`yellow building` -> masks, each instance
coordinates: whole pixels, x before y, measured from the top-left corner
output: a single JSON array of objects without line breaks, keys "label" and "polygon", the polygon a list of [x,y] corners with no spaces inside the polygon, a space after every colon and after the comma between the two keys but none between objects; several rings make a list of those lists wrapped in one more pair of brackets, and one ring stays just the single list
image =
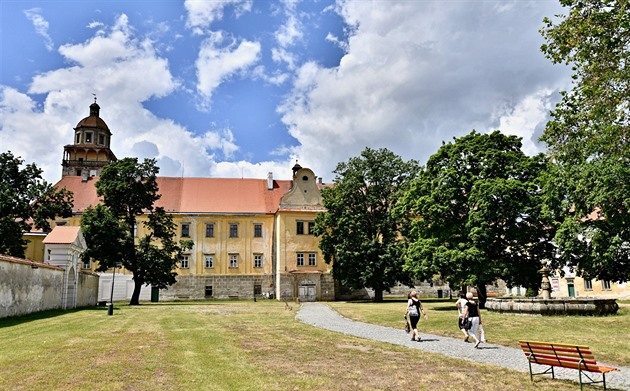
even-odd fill
[{"label": "yellow building", "polygon": [[[161,298],[176,299],[277,297],[282,299],[319,300],[334,300],[334,285],[330,271],[331,266],[325,263],[316,237],[311,234],[316,214],[324,210],[320,193],[321,184],[311,170],[295,164],[291,180],[274,180],[272,172],[264,179],[157,177],[160,197],[155,206],[162,207],[171,214],[178,229],[177,238],[192,240],[194,244],[191,250],[181,258],[177,270],[177,283],[158,293]],[[58,220],[55,225],[79,226],[83,210],[100,203],[95,186],[101,168],[107,163],[117,159],[109,149],[111,131],[100,117],[100,107],[94,103],[90,106],[90,116],[81,120],[75,129],[74,144],[64,146],[63,175],[56,187],[69,189],[74,195],[73,217]],[[133,290],[133,282],[128,272],[116,270],[114,298],[121,299],[130,297]],[[101,277],[99,300],[109,299],[112,277],[111,273],[103,273]],[[36,261],[40,255],[46,262],[46,257],[37,246],[38,241],[34,241],[31,250]],[[144,225],[140,223],[147,216],[139,216],[138,221],[139,236],[143,236]],[[148,299],[149,289],[144,287],[141,298]],[[81,265],[86,269],[94,269],[94,264]]]}]

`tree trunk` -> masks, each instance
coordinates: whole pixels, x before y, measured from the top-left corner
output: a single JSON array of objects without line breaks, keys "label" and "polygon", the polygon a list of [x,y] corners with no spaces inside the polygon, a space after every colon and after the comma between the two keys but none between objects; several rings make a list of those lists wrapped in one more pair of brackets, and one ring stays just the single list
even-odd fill
[{"label": "tree trunk", "polygon": [[144,282],[134,276],[134,290],[129,305],[139,305],[139,299],[143,283]]},{"label": "tree trunk", "polygon": [[487,291],[485,283],[482,283],[477,286],[477,293],[479,304],[479,308],[481,309],[485,309],[485,305],[487,298]]},{"label": "tree trunk", "polygon": [[383,302],[383,289],[379,287],[378,288],[374,288],[374,302]]}]

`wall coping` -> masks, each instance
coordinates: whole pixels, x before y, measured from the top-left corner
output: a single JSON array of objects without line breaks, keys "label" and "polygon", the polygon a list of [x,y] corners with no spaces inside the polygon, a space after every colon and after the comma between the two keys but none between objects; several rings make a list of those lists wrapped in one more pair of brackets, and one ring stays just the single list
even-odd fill
[{"label": "wall coping", "polygon": [[44,263],[16,257],[5,255],[0,254],[0,261],[3,261],[11,263],[22,264],[31,266],[33,268],[45,268],[55,270],[64,270],[63,268]]}]

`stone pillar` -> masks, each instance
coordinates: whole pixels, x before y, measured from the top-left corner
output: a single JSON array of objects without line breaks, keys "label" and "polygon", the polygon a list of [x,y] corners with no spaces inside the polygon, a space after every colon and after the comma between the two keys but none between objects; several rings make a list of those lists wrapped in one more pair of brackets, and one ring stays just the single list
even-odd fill
[{"label": "stone pillar", "polygon": [[542,294],[542,298],[547,300],[551,299],[551,285],[549,279],[549,274],[550,270],[546,267],[548,266],[544,266],[541,270],[542,276],[542,282],[541,286]]}]

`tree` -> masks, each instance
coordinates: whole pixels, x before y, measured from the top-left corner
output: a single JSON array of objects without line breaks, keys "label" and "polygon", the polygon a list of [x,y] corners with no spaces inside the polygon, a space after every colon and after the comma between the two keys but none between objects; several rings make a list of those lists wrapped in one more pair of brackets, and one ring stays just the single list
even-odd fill
[{"label": "tree", "polygon": [[552,112],[552,120],[548,123],[541,139],[548,144],[550,157],[557,165],[557,171],[550,188],[564,190],[556,193],[556,205],[564,218],[555,239],[559,247],[560,260],[586,278],[624,282],[630,280],[630,230],[628,226],[630,201],[630,54],[630,0],[611,0],[589,1],[563,0],[560,2],[570,10],[557,24],[547,17],[541,33],[547,42],[541,49],[552,62],[571,64],[574,72],[571,91],[563,92],[561,101]]},{"label": "tree", "polygon": [[398,282],[410,284],[410,278],[403,270],[403,242],[400,237],[399,228],[402,223],[392,212],[402,191],[417,173],[419,165],[414,161],[405,162],[399,157],[387,149],[373,150],[367,147],[359,157],[352,158],[347,162],[339,163],[334,172],[336,176],[334,186],[323,189],[322,194],[324,205],[327,211],[317,215],[315,222],[315,234],[321,236],[320,247],[327,263],[332,263],[332,275],[345,286],[355,289],[366,288],[373,288],[375,293],[374,301],[383,301],[383,290],[387,291]]},{"label": "tree", "polygon": [[9,152],[0,153],[0,253],[20,257],[24,257],[27,240],[23,239],[23,234],[30,231],[34,228],[49,232],[51,228],[50,221],[57,217],[67,217],[72,216],[73,194],[65,189],[58,190],[41,178],[42,171],[34,164],[29,164],[22,168],[23,160]]},{"label": "tree", "polygon": [[428,278],[438,273],[452,286],[471,285],[476,286],[482,308],[485,304],[487,285],[502,277],[510,287],[517,285],[538,289],[541,282],[541,261],[552,257],[553,251],[551,240],[553,230],[546,220],[542,204],[541,179],[546,166],[544,156],[540,155],[530,158],[521,151],[521,141],[517,137],[504,135],[498,131],[488,134],[480,134],[473,132],[442,146],[436,154],[432,155],[417,179],[413,181],[398,208],[399,214],[408,216],[410,223],[404,232],[408,242],[406,268],[420,278]]},{"label": "tree", "polygon": [[[136,158],[126,158],[108,164],[103,169],[96,185],[98,195],[103,197],[103,203],[86,209],[81,220],[82,230],[86,240],[87,248],[81,256],[85,259],[96,259],[98,263],[97,271],[105,271],[119,264],[133,273],[134,287],[130,305],[138,305],[142,286],[146,284],[163,289],[176,282],[176,274],[174,270],[181,254],[192,246],[192,242],[188,241],[175,242],[175,225],[170,215],[166,214],[163,208],[153,206],[159,198],[156,174],[159,170],[152,159],[146,159],[140,164]],[[142,223],[147,234],[135,239],[138,226],[138,218],[146,214],[147,218]]]}]

